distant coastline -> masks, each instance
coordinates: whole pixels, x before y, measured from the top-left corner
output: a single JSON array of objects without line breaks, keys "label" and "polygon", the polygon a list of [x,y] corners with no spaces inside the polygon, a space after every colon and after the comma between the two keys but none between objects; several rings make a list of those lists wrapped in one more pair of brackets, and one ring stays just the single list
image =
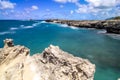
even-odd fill
[{"label": "distant coastline", "polygon": [[81,28],[90,28],[101,29],[105,29],[107,33],[109,33],[120,34],[120,19],[116,19],[106,20],[66,20],[54,19],[50,19],[48,20],[44,20],[47,22],[51,22],[55,23],[66,24],[70,26],[73,26]]}]

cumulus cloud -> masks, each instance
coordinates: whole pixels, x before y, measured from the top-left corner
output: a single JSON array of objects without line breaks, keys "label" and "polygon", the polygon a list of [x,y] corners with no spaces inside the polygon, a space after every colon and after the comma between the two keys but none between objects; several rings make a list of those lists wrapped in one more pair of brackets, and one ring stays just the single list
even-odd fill
[{"label": "cumulus cloud", "polygon": [[78,13],[88,13],[86,12],[91,11],[89,10],[90,8],[90,7],[86,5],[79,5],[79,8],[75,11]]},{"label": "cumulus cloud", "polygon": [[33,10],[38,10],[39,9],[38,6],[33,5],[31,8]]},{"label": "cumulus cloud", "polygon": [[[22,17],[25,18],[31,18],[31,12],[32,12],[39,9],[39,7],[35,5],[32,6],[28,8],[25,8],[24,11],[19,11],[15,13],[15,17],[18,18]],[[32,17],[34,16],[36,15],[32,15]]]},{"label": "cumulus cloud", "polygon": [[79,3],[75,4],[78,6],[78,9],[74,10],[78,13],[81,14],[85,14],[90,15],[96,17],[98,18],[96,19],[104,19],[112,16],[116,16],[120,15],[120,14],[117,13],[120,13],[120,0],[110,0],[112,1],[108,0],[86,0],[84,1],[88,4],[83,4]]},{"label": "cumulus cloud", "polygon": [[25,13],[29,14],[31,11],[34,11],[39,9],[39,7],[35,5],[32,6],[28,8],[25,8]]},{"label": "cumulus cloud", "polygon": [[17,3],[13,3],[9,1],[0,0],[0,9],[14,9],[14,8],[16,4]]},{"label": "cumulus cloud", "polygon": [[78,10],[75,11],[78,13],[92,13],[90,12],[95,13],[105,11],[109,11],[116,7],[120,2],[120,0],[110,0],[112,1],[106,0],[84,0],[89,4],[79,4],[78,7],[79,7]]},{"label": "cumulus cloud", "polygon": [[71,3],[75,3],[79,1],[77,0],[53,0],[56,2],[63,3],[67,3],[67,2]]},{"label": "cumulus cloud", "polygon": [[66,3],[68,1],[66,0],[53,0],[60,3]]},{"label": "cumulus cloud", "polygon": [[110,8],[116,5],[116,0],[110,0],[112,1],[106,0],[84,0],[90,4],[88,5],[90,5],[96,8]]}]

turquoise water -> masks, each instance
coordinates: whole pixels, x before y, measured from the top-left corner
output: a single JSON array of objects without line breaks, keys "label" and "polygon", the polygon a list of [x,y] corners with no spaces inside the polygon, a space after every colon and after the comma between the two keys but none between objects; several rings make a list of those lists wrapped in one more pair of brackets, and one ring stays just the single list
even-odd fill
[{"label": "turquoise water", "polygon": [[1,20],[0,23],[0,47],[3,47],[3,40],[6,38],[13,38],[16,45],[17,44],[24,45],[29,48],[31,49],[31,55],[33,55],[33,53],[40,53],[47,47],[51,44],[55,45],[60,46],[60,48],[76,56],[77,56],[88,59],[93,63],[97,65],[96,66],[95,80],[117,80],[120,76],[120,39],[119,37],[115,39],[113,37],[103,34],[99,34],[100,30],[90,29],[78,28],[80,29],[73,27],[68,27],[67,25],[63,25],[57,24],[47,23],[43,21],[29,21],[5,20]]}]

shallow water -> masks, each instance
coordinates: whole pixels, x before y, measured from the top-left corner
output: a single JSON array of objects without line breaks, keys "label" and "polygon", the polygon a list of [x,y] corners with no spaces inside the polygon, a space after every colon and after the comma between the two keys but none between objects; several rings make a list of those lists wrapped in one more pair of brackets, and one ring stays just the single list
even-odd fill
[{"label": "shallow water", "polygon": [[113,34],[111,38],[111,35],[102,34],[101,32],[105,32],[104,31],[92,29],[76,28],[72,26],[73,27],[68,27],[67,25],[63,25],[57,24],[47,23],[43,21],[12,21],[6,20],[8,21],[0,21],[0,47],[3,47],[3,40],[6,38],[13,38],[15,42],[15,44],[25,45],[27,47],[31,49],[31,55],[32,55],[39,52],[40,53],[47,47],[51,44],[55,45],[60,46],[60,48],[76,56],[82,57],[88,59],[93,63],[97,65],[96,66],[95,80],[118,80],[116,79],[120,78],[120,63],[119,65],[120,57],[120,36],[114,37],[114,35]]}]

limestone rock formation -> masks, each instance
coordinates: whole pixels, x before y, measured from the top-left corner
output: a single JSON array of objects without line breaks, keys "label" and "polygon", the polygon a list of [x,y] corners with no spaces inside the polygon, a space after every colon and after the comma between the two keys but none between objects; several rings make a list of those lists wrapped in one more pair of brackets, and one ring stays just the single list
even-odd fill
[{"label": "limestone rock formation", "polygon": [[113,33],[120,34],[120,20],[111,20],[107,21],[107,24],[106,29],[107,33]]},{"label": "limestone rock formation", "polygon": [[73,26],[83,28],[92,28],[101,29],[105,29],[107,33],[109,33],[120,34],[120,20],[102,20],[104,21],[98,20],[84,20],[80,21],[74,20],[60,20],[56,19],[58,20],[54,19],[52,20],[46,20],[47,22],[51,22],[63,24],[68,24],[69,26]]},{"label": "limestone rock formation", "polygon": [[94,78],[95,69],[95,65],[91,63],[86,59],[78,58],[80,57],[75,57],[72,55],[66,52],[62,51],[59,47],[51,45],[47,48],[40,54],[35,54],[32,56],[29,55],[29,49],[23,46],[18,45],[16,46],[13,45],[13,40],[11,39],[7,39],[4,41],[5,45],[3,49],[2,47],[0,50],[0,80],[93,80]]}]

